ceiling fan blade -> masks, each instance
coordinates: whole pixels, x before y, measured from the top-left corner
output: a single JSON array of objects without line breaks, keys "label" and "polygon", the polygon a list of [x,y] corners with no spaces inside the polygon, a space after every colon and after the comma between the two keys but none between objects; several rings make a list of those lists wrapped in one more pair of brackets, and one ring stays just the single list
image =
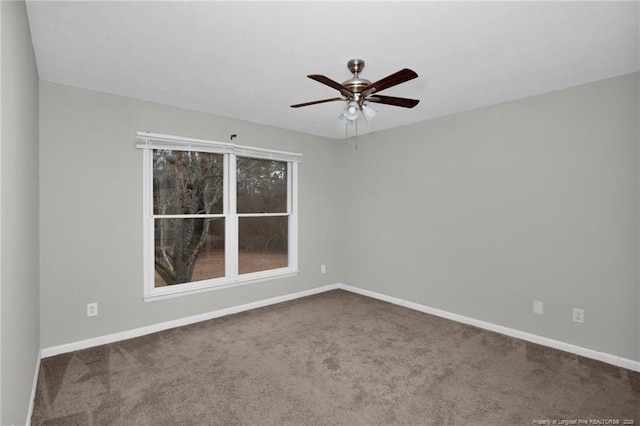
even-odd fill
[{"label": "ceiling fan blade", "polygon": [[292,105],[290,106],[293,108],[297,108],[312,105],[329,102],[336,101],[342,101],[346,99],[342,98],[338,97],[339,98],[333,98],[320,100],[308,102]]},{"label": "ceiling fan blade", "polygon": [[353,95],[353,93],[341,84],[323,75],[314,74],[312,75],[308,75],[307,77],[326,85],[335,89],[345,96]]},{"label": "ceiling fan blade", "polygon": [[378,92],[418,77],[417,73],[409,69],[406,68],[401,70],[382,79],[370,84],[363,89],[363,95],[367,96],[373,93]]},{"label": "ceiling fan blade", "polygon": [[391,105],[396,106],[408,108],[412,108],[416,106],[419,102],[419,100],[406,98],[388,96],[378,95],[377,94],[365,100],[372,102]]}]

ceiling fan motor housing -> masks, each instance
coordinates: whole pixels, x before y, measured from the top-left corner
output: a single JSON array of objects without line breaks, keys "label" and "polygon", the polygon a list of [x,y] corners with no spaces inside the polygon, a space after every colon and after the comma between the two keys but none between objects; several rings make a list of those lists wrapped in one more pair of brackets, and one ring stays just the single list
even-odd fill
[{"label": "ceiling fan motor housing", "polygon": [[354,95],[353,100],[360,103],[365,99],[361,99],[360,95],[365,87],[369,86],[372,83],[368,80],[360,78],[358,74],[363,70],[365,65],[365,61],[361,59],[352,59],[348,61],[347,66],[350,72],[354,74],[352,78],[342,83],[342,85],[352,92]]}]

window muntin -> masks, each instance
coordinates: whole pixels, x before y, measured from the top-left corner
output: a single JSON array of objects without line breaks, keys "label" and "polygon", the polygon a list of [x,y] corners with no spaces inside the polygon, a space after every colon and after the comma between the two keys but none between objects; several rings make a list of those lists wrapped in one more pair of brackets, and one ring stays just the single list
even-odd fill
[{"label": "window muntin", "polygon": [[139,132],[136,147],[144,149],[145,202],[145,301],[284,276],[297,273],[297,164],[301,158],[300,154],[269,150],[224,143],[183,138]]}]

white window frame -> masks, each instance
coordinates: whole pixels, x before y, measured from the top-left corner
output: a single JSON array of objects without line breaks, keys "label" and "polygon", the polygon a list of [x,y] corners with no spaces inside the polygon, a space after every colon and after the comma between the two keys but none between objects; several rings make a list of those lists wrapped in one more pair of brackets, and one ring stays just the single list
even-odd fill
[{"label": "white window frame", "polygon": [[[137,132],[136,147],[143,150],[143,247],[144,301],[151,301],[252,283],[294,275],[298,273],[298,165],[301,161],[302,154],[239,145],[228,143],[188,138],[145,132]],[[163,149],[187,151],[197,151],[223,154],[224,167],[223,212],[212,216],[225,218],[225,276],[206,280],[155,288],[154,245],[154,219],[161,215],[153,215],[153,177],[152,158],[154,149]],[[238,217],[259,216],[252,214],[238,214],[236,210],[236,157],[243,157],[273,160],[287,162],[287,213],[267,214],[273,216],[288,216],[288,267],[243,274],[238,274]]]}]

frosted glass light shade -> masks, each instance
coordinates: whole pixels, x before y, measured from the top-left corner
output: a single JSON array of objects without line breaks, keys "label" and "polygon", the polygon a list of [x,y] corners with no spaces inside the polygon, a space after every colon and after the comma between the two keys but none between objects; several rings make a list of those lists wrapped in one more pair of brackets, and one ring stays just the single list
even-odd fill
[{"label": "frosted glass light shade", "polygon": [[343,112],[344,117],[348,120],[354,121],[358,118],[359,106],[356,101],[353,101],[348,103]]},{"label": "frosted glass light shade", "polygon": [[377,112],[376,110],[365,104],[362,108],[362,114],[367,122],[374,118]]}]

